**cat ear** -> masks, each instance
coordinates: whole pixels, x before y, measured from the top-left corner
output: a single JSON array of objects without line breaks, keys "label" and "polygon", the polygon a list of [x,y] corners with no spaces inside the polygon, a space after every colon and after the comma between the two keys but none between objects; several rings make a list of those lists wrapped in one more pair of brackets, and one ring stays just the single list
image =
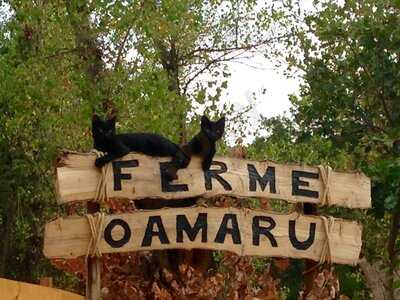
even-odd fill
[{"label": "cat ear", "polygon": [[210,126],[210,120],[206,117],[208,116],[203,115],[201,118],[201,128],[206,128]]},{"label": "cat ear", "polygon": [[116,126],[115,125],[117,119],[117,116],[114,114],[112,114],[108,119],[108,123],[112,125],[112,126]]},{"label": "cat ear", "polygon": [[107,104],[109,109],[110,107],[111,109],[112,110],[108,110],[107,117],[108,120],[115,119],[116,119],[117,115],[118,115],[118,111],[116,107],[111,103]]},{"label": "cat ear", "polygon": [[92,118],[92,124],[93,124],[101,122],[101,120],[99,116],[94,112],[93,111]]},{"label": "cat ear", "polygon": [[216,122],[218,126],[219,127],[224,128],[225,126],[225,117],[224,115],[221,119]]}]

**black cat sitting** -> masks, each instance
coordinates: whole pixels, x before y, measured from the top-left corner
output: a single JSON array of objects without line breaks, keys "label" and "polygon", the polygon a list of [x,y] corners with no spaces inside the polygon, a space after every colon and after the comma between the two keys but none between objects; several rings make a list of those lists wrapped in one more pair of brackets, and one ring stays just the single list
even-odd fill
[{"label": "black cat sitting", "polygon": [[185,154],[190,157],[194,154],[200,155],[202,158],[202,169],[205,171],[209,170],[211,163],[216,152],[216,141],[220,139],[224,133],[225,121],[225,117],[223,117],[219,120],[214,122],[209,120],[206,116],[202,116],[201,121],[201,130],[195,137],[190,140],[190,142],[182,147]]},{"label": "black cat sitting", "polygon": [[115,159],[122,157],[130,152],[137,152],[152,156],[158,156],[163,157],[172,155],[173,159],[171,166],[166,172],[166,179],[171,180],[177,178],[176,174],[177,170],[188,165],[189,158],[185,155],[178,145],[164,137],[156,134],[148,133],[138,133],[116,134],[116,129],[115,125],[116,121],[115,115],[107,120],[103,120],[97,115],[93,113],[92,122],[92,133],[94,144],[94,148],[99,151],[106,153],[104,156],[96,159],[95,165],[100,168]]}]

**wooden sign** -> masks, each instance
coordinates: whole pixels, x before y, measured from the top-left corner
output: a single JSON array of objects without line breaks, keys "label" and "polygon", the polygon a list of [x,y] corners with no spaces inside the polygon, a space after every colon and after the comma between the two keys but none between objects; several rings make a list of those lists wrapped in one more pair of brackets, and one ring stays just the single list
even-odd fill
[{"label": "wooden sign", "polygon": [[51,300],[82,300],[86,299],[83,296],[66,291],[58,289],[37,285],[18,281],[14,281],[2,278],[0,278],[0,294],[2,300],[44,300],[42,299]]},{"label": "wooden sign", "polygon": [[[166,158],[156,158],[132,153],[119,160],[113,161],[111,171],[106,178],[107,192],[108,196],[114,198],[141,199],[148,198],[181,199],[200,196],[205,197],[210,197],[218,195],[232,195],[238,197],[259,197],[285,200],[291,202],[298,202],[321,203],[325,187],[318,168],[314,167],[291,165],[283,165],[268,161],[259,162],[216,156],[209,171],[203,173],[199,158],[193,157],[191,163],[187,168],[178,171],[178,179],[171,182],[164,181],[162,174],[170,159]],[[93,200],[100,177],[100,171],[94,165],[95,155],[90,153],[66,153],[58,160],[56,184],[59,204],[75,201],[86,200]],[[370,179],[361,173],[345,173],[332,171],[330,175],[329,193],[332,205],[354,208],[367,208],[371,206]]]},{"label": "wooden sign", "polygon": [[[231,251],[239,255],[305,258],[319,261],[327,237],[321,218],[313,216],[305,216],[295,213],[287,215],[246,209],[192,207],[194,208],[178,208],[136,212],[136,213],[105,216],[99,246],[100,253],[107,253],[170,249],[191,249],[195,248]],[[84,217],[70,217],[58,219],[47,224],[45,229],[44,248],[45,256],[49,258],[70,258],[86,255],[91,237],[88,220]],[[332,262],[353,265],[357,263],[361,248],[361,227],[355,222],[336,219],[330,234],[330,242],[332,249]]]}]

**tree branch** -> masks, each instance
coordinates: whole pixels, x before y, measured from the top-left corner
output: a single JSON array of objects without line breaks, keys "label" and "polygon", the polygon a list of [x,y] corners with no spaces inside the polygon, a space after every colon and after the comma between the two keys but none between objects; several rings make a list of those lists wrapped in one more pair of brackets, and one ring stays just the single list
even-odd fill
[{"label": "tree branch", "polygon": [[[388,109],[387,104],[385,100],[385,78],[384,69],[382,71],[383,72],[382,77],[382,86],[380,92],[381,95],[380,96],[384,112],[390,124],[393,124],[394,121],[391,114]],[[385,66],[383,53],[384,53],[380,42],[378,40],[378,46],[379,44],[378,51],[378,55],[381,61],[381,66],[384,68],[384,66]]]},{"label": "tree branch", "polygon": [[[387,104],[385,100],[385,91],[384,87],[385,83],[384,76],[382,76],[382,85],[381,89],[378,89],[374,91],[372,91],[372,94],[376,94],[377,97],[381,100],[384,112],[388,120],[392,125],[394,121],[390,112],[387,106]],[[362,68],[367,76],[372,81],[375,79],[369,69],[367,64],[366,64],[362,66]],[[383,56],[380,54],[384,52],[383,51],[379,46],[378,55],[379,57],[382,61],[381,65],[383,66],[384,65]],[[354,58],[358,57],[358,53],[357,52],[352,45],[350,45],[350,49],[353,54]]]},{"label": "tree branch", "polygon": [[77,48],[70,49],[64,48],[65,49],[60,49],[54,53],[50,55],[43,57],[45,60],[54,58],[65,55],[70,53],[77,52],[80,50]]},{"label": "tree branch", "polygon": [[133,27],[129,27],[124,37],[122,42],[119,46],[117,57],[115,62],[113,70],[114,69],[115,71],[117,67],[120,66],[121,62],[122,53],[123,53],[126,42],[130,34],[131,28]]},{"label": "tree branch", "polygon": [[228,55],[229,54],[224,53],[219,56],[216,58],[210,61],[202,68],[193,75],[185,84],[183,88],[183,94],[186,94],[188,87],[190,84],[192,82],[200,75],[205,71],[211,67],[212,65],[217,63],[226,61],[230,61],[236,58],[244,53],[246,51],[244,51],[240,53],[239,54],[232,57],[226,58],[222,58],[224,57]]},{"label": "tree branch", "polygon": [[275,42],[283,38],[285,38],[291,36],[291,34],[285,34],[280,36],[267,39],[254,44],[250,44],[241,46],[228,47],[222,48],[200,48],[202,47],[193,50],[182,57],[184,59],[192,58],[196,53],[213,53],[226,52],[230,52],[240,50],[247,50],[254,49],[272,42]]}]

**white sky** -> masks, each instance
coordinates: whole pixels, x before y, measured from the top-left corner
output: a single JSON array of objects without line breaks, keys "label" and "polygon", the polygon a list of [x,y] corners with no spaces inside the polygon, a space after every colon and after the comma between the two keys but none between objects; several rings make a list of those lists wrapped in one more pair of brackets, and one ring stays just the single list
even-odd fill
[{"label": "white sky", "polygon": [[[281,115],[287,112],[289,115],[289,110],[291,106],[289,99],[289,95],[299,93],[300,83],[300,78],[288,78],[283,74],[283,70],[287,67],[284,65],[280,68],[275,67],[274,63],[261,55],[246,60],[241,63],[235,62],[229,62],[228,65],[231,76],[228,81],[228,88],[222,95],[222,101],[234,104],[237,109],[245,106],[254,99],[253,93],[255,93],[255,109],[250,113],[255,123],[249,124],[249,129],[257,123],[259,115],[270,117]],[[300,6],[304,12],[315,10],[312,0],[299,0]],[[255,138],[251,134],[244,137],[244,143],[249,143]],[[230,135],[228,142],[234,144],[236,137]],[[260,92],[264,89],[266,90],[265,94]]]},{"label": "white sky", "polygon": [[[299,90],[300,80],[297,78],[288,78],[283,75],[283,69],[275,68],[273,63],[260,55],[260,56],[247,60],[243,63],[232,62],[228,64],[231,75],[226,93],[223,94],[223,100],[234,104],[239,107],[245,105],[253,98],[252,93],[256,93],[257,97],[256,106],[254,111],[254,115],[260,114],[267,117],[276,116],[288,111],[291,106],[289,99],[289,94],[297,94]],[[304,11],[309,11],[314,9],[313,0],[299,0],[301,7]],[[261,94],[261,89],[266,89],[266,94]]]},{"label": "white sky", "polygon": [[[253,93],[256,93],[256,101],[255,114],[262,114],[263,116],[270,117],[281,114],[285,111],[288,111],[291,106],[288,95],[298,92],[300,81],[294,78],[286,78],[283,74],[282,69],[275,68],[272,63],[261,57],[256,57],[243,63],[233,62],[229,64],[229,68],[231,75],[226,93],[223,94],[223,100],[237,105],[238,107],[246,105],[253,97]],[[264,89],[266,90],[265,94],[260,93]]]}]

